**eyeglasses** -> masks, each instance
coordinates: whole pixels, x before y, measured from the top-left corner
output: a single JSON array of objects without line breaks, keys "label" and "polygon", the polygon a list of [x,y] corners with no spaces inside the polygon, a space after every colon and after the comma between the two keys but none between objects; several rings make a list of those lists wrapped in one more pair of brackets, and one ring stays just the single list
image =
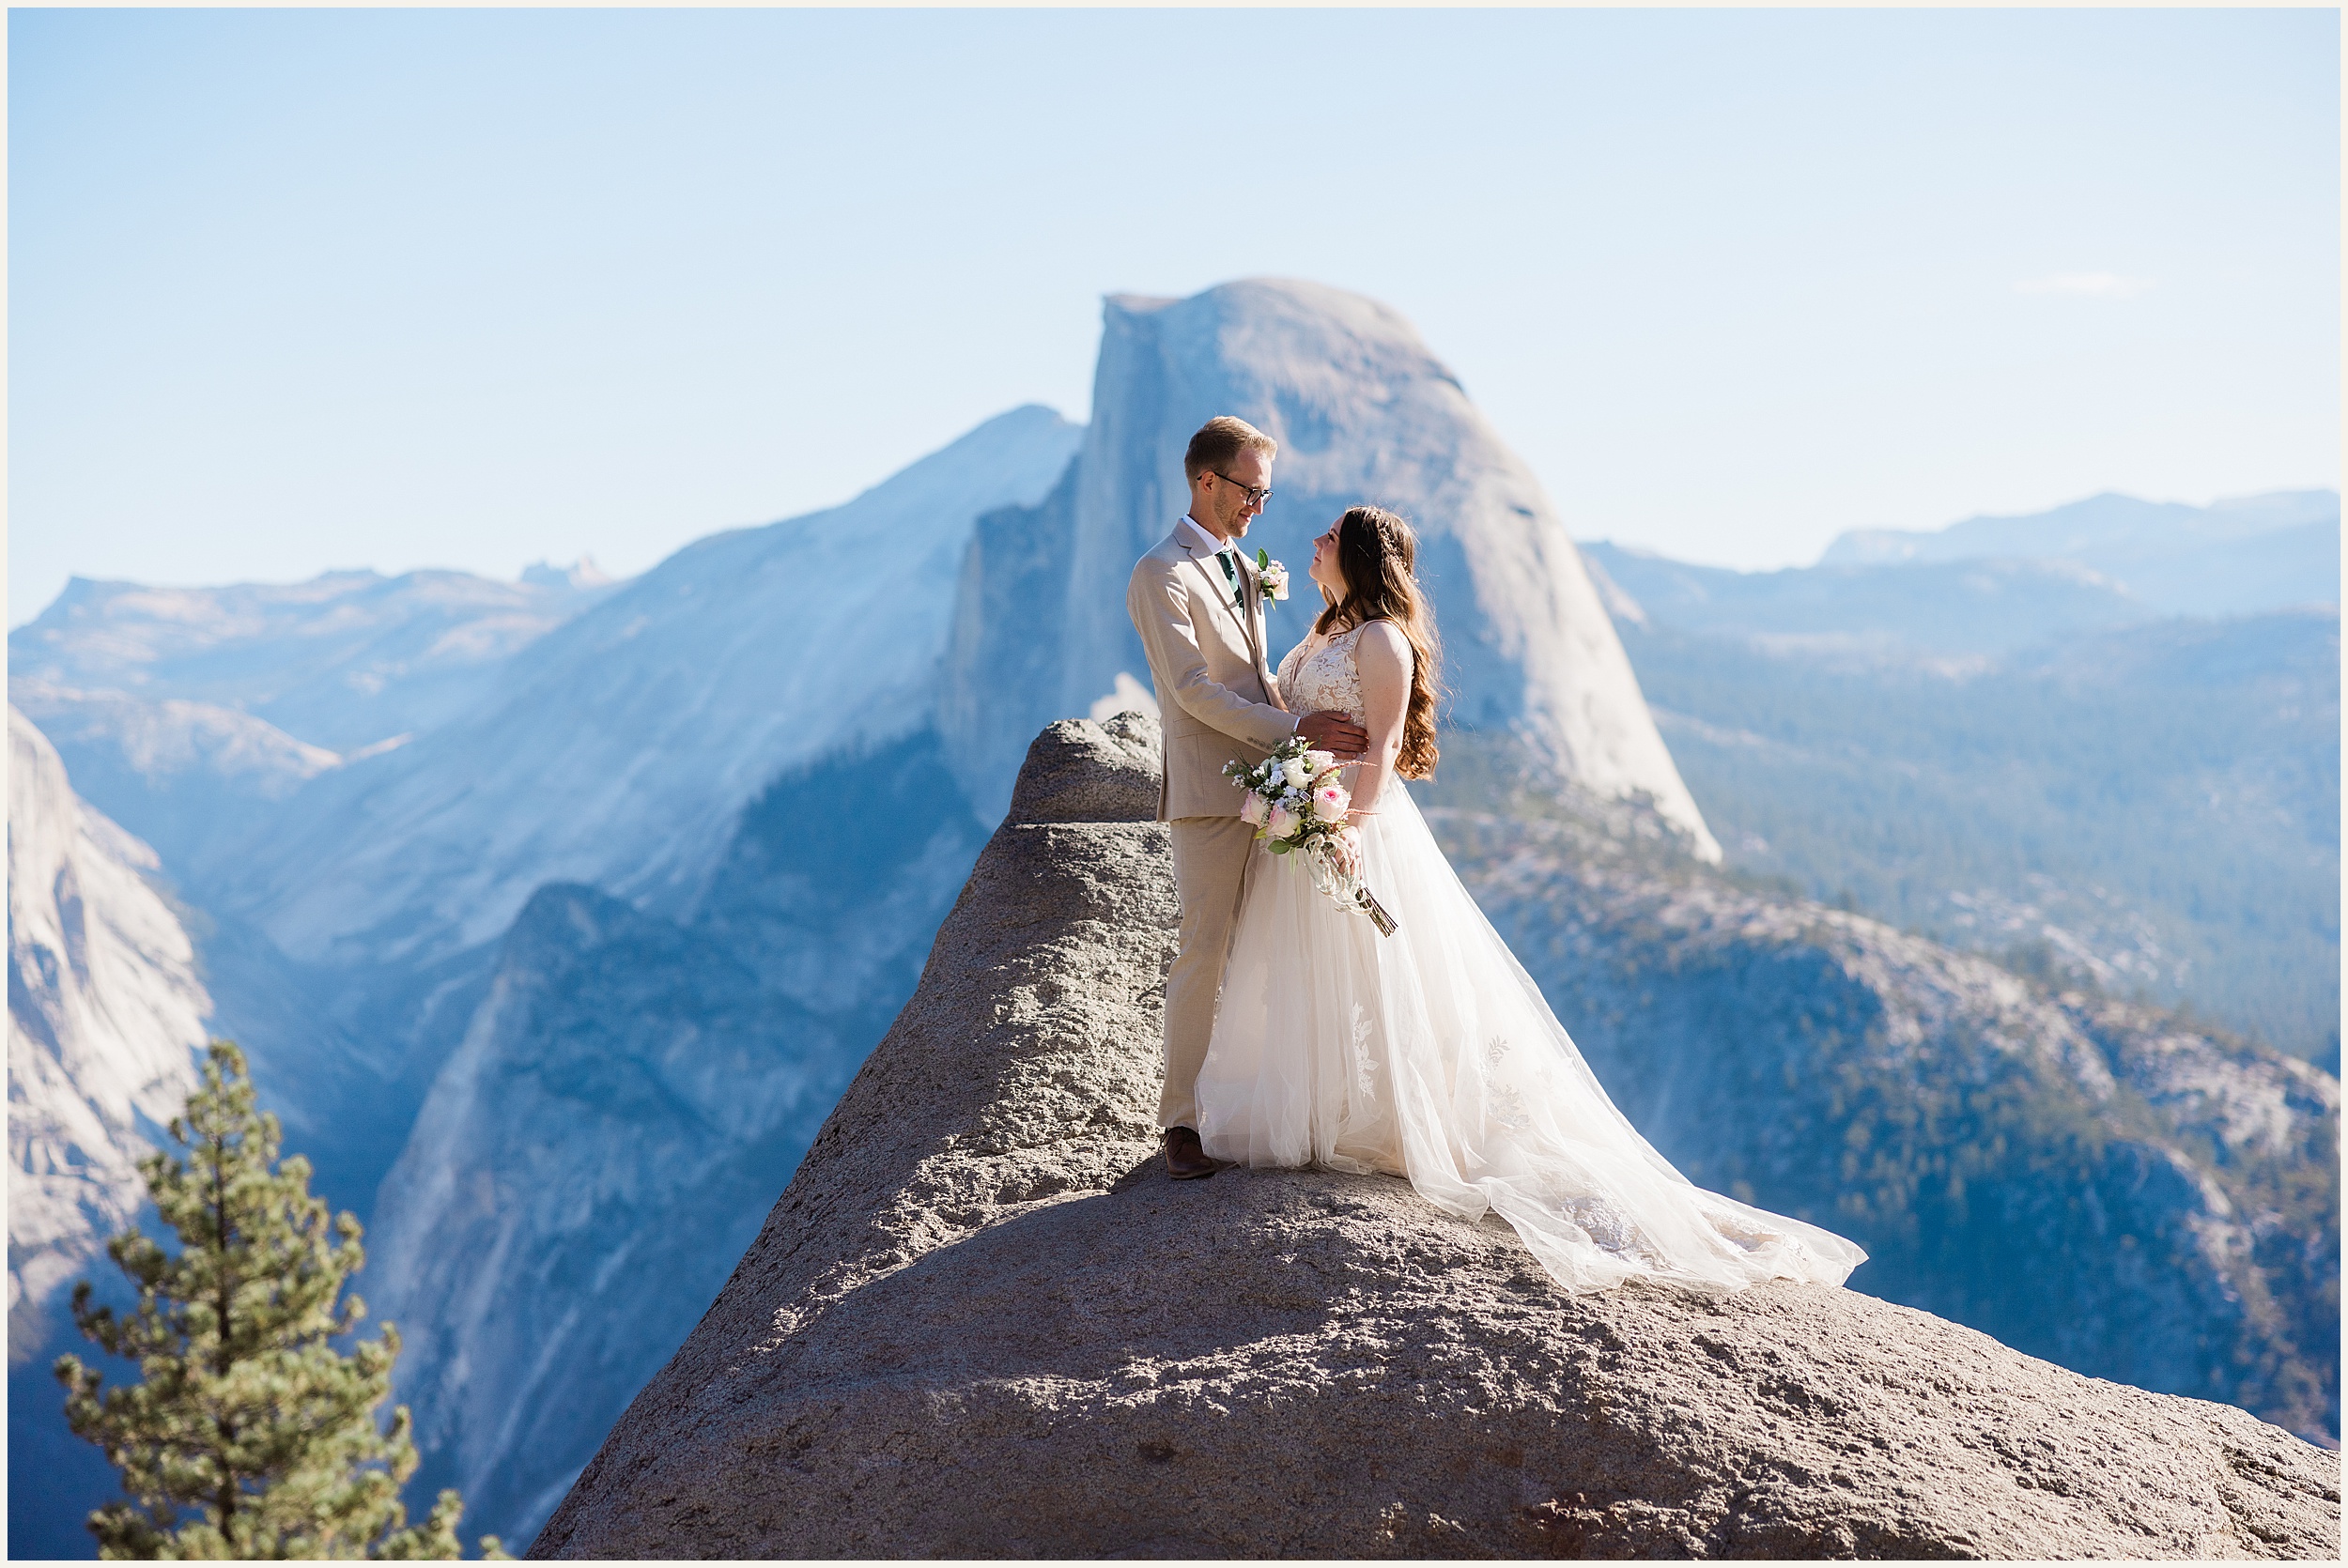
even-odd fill
[{"label": "eyeglasses", "polygon": [[1246,496],[1246,505],[1259,506],[1268,501],[1272,492],[1271,486],[1256,487],[1243,484],[1217,470],[1205,470],[1227,484],[1243,490]]}]

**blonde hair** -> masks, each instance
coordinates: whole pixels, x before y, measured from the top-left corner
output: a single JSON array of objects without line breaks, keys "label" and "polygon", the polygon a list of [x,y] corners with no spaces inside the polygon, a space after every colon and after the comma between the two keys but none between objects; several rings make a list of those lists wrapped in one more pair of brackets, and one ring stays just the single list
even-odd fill
[{"label": "blonde hair", "polygon": [[1314,629],[1322,635],[1385,619],[1404,636],[1413,653],[1411,683],[1397,772],[1405,778],[1425,778],[1432,775],[1439,758],[1435,715],[1440,695],[1440,644],[1431,607],[1414,578],[1415,533],[1401,516],[1375,506],[1355,506],[1342,515],[1337,527],[1337,566],[1347,587],[1342,600],[1322,588],[1325,607]]},{"label": "blonde hair", "polygon": [[1225,415],[1211,419],[1193,435],[1184,454],[1185,477],[1194,484],[1203,472],[1226,469],[1243,451],[1255,450],[1269,459],[1277,455],[1278,443],[1272,438],[1238,417]]}]

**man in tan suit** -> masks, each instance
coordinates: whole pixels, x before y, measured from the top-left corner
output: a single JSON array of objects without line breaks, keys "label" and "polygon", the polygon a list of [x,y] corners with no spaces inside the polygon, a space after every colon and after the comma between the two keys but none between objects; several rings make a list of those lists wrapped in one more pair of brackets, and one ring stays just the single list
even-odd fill
[{"label": "man in tan suit", "polygon": [[1226,415],[1208,422],[1193,438],[1184,457],[1192,504],[1170,536],[1138,561],[1129,581],[1128,607],[1151,667],[1166,735],[1159,819],[1169,823],[1181,911],[1180,947],[1168,976],[1165,1012],[1166,1081],[1160,1110],[1167,1166],[1176,1180],[1211,1176],[1216,1167],[1203,1153],[1196,1129],[1195,1084],[1209,1044],[1233,930],[1253,859],[1254,829],[1238,818],[1243,793],[1221,770],[1231,760],[1252,764],[1292,733],[1346,760],[1360,754],[1367,739],[1345,715],[1323,712],[1298,718],[1286,709],[1266,659],[1264,605],[1255,568],[1235,547],[1268,499],[1276,442],[1244,422]]}]

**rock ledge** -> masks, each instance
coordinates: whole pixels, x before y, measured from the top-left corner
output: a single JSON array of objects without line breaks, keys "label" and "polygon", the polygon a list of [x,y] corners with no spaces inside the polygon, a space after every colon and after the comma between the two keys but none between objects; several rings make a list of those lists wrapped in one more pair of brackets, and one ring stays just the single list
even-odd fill
[{"label": "rock ledge", "polygon": [[1850,1291],[1768,1285],[1719,1299],[1650,1284],[1572,1298],[1552,1286],[1504,1225],[1457,1222],[1391,1178],[1228,1171],[1205,1183],[1166,1183],[1153,1160],[1157,1006],[1176,904],[1155,804],[1155,727],[1134,716],[1052,725],[1032,746],[1013,805],[937,939],[919,991],[842,1101],[717,1303],[615,1428],[531,1549],[533,1557],[1153,1556],[2336,1557],[2339,1459],[2237,1409],[2085,1378],[1938,1318]]}]

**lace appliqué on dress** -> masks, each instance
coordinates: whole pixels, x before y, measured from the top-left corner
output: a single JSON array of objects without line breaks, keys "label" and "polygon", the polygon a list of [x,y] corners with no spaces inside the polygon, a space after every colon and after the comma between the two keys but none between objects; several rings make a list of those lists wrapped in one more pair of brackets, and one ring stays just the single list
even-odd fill
[{"label": "lace appliqu\u00e9 on dress", "polygon": [[1638,1226],[1616,1207],[1597,1197],[1582,1196],[1567,1200],[1561,1207],[1565,1218],[1579,1225],[1598,1247],[1617,1256],[1633,1255],[1654,1264],[1663,1261],[1647,1243]]},{"label": "lace appliqu\u00e9 on dress", "polygon": [[1277,675],[1290,710],[1300,715],[1324,710],[1340,712],[1360,723],[1364,711],[1358,669],[1352,653],[1364,626],[1355,626],[1331,639],[1326,645],[1307,655],[1310,639],[1300,643],[1283,659]]},{"label": "lace appliqu\u00e9 on dress", "polygon": [[1487,1041],[1485,1053],[1485,1114],[1495,1123],[1520,1132],[1530,1130],[1532,1121],[1522,1092],[1514,1085],[1504,1081],[1501,1075],[1502,1063],[1509,1052],[1509,1043],[1505,1036],[1494,1036]]}]

